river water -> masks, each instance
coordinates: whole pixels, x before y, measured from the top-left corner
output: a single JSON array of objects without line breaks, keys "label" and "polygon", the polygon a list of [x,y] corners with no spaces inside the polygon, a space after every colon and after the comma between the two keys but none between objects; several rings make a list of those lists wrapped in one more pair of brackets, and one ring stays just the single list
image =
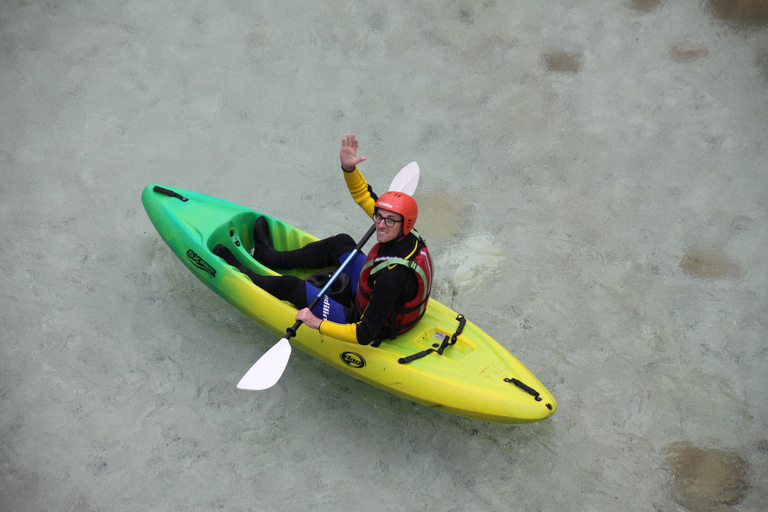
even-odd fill
[{"label": "river water", "polygon": [[[588,511],[765,510],[768,502],[768,221],[768,16],[764,2],[561,1],[345,1],[334,2],[70,1],[8,1],[0,4],[0,188],[4,271],[0,277],[0,509],[90,511],[284,511],[303,510],[420,511],[583,510]],[[490,333],[537,375],[558,400],[559,410],[547,421],[519,426],[484,423],[430,410],[357,381],[296,350],[279,385],[262,393],[236,391],[237,380],[277,340],[206,289],[170,253],[143,212],[139,193],[149,183],[164,183],[214,195],[272,214],[322,237],[344,231],[359,238],[369,226],[346,192],[338,163],[338,145],[346,132],[357,133],[366,162],[360,166],[376,191],[382,191],[400,168],[414,159],[421,165],[419,229],[429,242],[437,268],[436,296]]]}]

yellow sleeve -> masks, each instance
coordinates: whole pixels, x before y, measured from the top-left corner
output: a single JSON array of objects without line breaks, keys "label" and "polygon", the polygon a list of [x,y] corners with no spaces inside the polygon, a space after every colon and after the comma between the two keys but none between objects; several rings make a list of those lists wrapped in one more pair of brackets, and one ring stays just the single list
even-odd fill
[{"label": "yellow sleeve", "polygon": [[358,324],[341,324],[323,320],[320,325],[319,332],[323,335],[329,336],[346,342],[358,344],[356,330]]},{"label": "yellow sleeve", "polygon": [[350,193],[357,204],[372,218],[374,213],[375,200],[372,195],[372,191],[369,185],[357,167],[353,171],[349,172],[344,171],[343,174]]}]

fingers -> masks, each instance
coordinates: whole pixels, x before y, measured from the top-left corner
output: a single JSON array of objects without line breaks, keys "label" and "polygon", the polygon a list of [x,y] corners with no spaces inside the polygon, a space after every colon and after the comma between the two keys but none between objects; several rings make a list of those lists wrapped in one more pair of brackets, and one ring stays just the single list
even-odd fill
[{"label": "fingers", "polygon": [[349,148],[355,151],[357,150],[359,143],[354,134],[347,134],[347,136],[342,139],[342,148]]},{"label": "fingers", "polygon": [[365,157],[357,158],[358,141],[355,135],[350,133],[343,137],[342,140],[340,152],[340,157],[343,169],[348,172],[351,172],[357,164],[365,160]]},{"label": "fingers", "polygon": [[309,308],[305,308],[297,312],[296,316],[296,320],[300,321],[309,327],[314,329],[318,329],[321,322],[321,320],[316,317]]}]

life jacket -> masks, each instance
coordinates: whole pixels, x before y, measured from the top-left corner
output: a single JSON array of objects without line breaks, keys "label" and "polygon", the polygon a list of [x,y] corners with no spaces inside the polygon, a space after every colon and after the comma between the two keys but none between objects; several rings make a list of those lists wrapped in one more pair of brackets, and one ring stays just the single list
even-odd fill
[{"label": "life jacket", "polygon": [[381,243],[375,244],[363,264],[355,302],[358,315],[362,316],[369,304],[375,280],[375,274],[385,268],[395,265],[403,265],[413,270],[418,282],[418,290],[414,298],[404,304],[395,307],[377,338],[387,334],[393,339],[398,335],[413,327],[423,316],[426,311],[432,284],[433,272],[432,260],[424,240],[415,231],[411,231],[418,239],[416,246],[410,253],[399,256],[378,256],[381,248]]}]

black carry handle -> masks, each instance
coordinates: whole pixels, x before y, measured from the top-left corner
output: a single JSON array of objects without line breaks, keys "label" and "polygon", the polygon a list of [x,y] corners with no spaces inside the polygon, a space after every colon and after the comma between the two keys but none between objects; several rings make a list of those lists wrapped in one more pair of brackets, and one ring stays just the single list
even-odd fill
[{"label": "black carry handle", "polygon": [[152,191],[164,194],[170,197],[174,197],[179,199],[184,202],[187,202],[189,199],[181,195],[174,191],[164,188],[160,186],[154,186]]},{"label": "black carry handle", "polygon": [[504,381],[511,383],[528,393],[534,397],[536,401],[541,401],[542,399],[539,392],[525,384],[519,380],[515,378],[505,378]]},{"label": "black carry handle", "polygon": [[431,348],[415,354],[398,359],[398,364],[406,364],[414,360],[419,359],[437,350]]}]

